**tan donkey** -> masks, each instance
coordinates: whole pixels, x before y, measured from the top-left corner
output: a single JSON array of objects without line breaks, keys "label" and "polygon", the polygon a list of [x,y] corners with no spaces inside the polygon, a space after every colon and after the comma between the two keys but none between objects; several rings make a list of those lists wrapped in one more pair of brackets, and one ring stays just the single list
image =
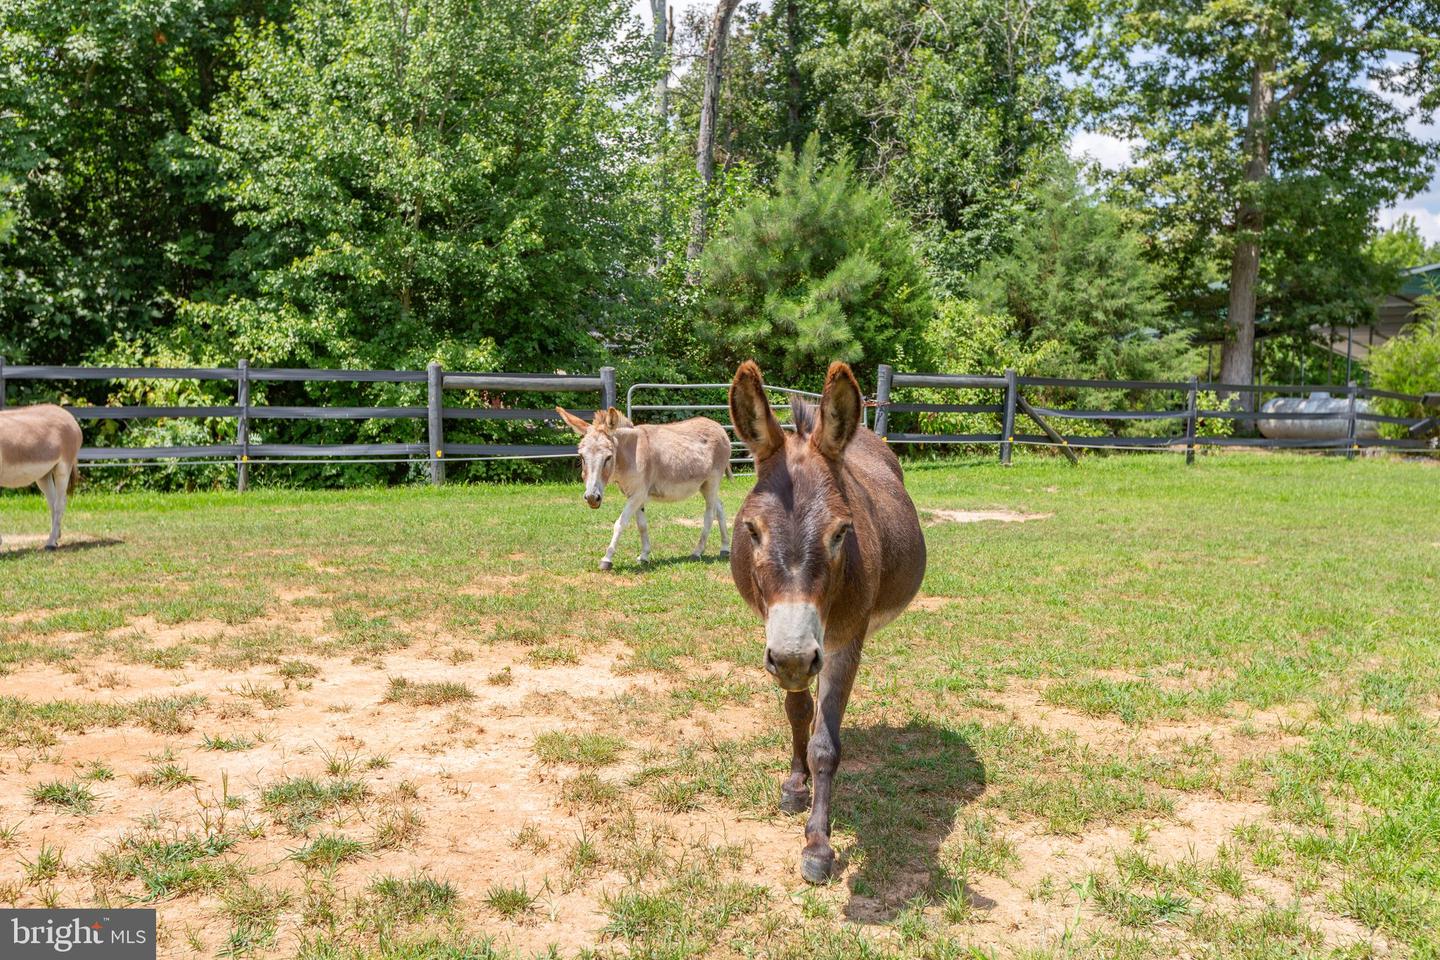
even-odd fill
[{"label": "tan donkey", "polygon": [[74,485],[78,453],[82,443],[81,429],[73,416],[59,406],[46,404],[0,411],[0,487],[17,488],[36,483],[45,497],[51,513],[51,531],[44,548],[51,551],[57,547],[68,496]]},{"label": "tan donkey", "polygon": [[926,547],[915,507],[906,492],[899,460],[881,439],[862,425],[862,396],[851,369],[840,362],[831,365],[818,409],[798,401],[792,407],[795,433],[783,432],[767,400],[759,368],[749,360],[738,369],[731,386],[730,405],[735,431],[755,455],[757,482],[737,515],[732,577],[743,600],[765,620],[765,667],[783,690],[793,743],[791,773],[781,786],[781,808],[790,813],[810,808],[801,860],[802,875],[814,884],[832,876],[835,858],[830,842],[830,803],[841,754],[840,730],[866,639],[902,612],[918,592],[926,566]]},{"label": "tan donkey", "polygon": [[600,507],[606,486],[613,481],[626,496],[626,503],[615,525],[609,546],[600,564],[600,569],[609,570],[622,533],[633,518],[641,537],[640,563],[647,563],[651,549],[645,505],[648,501],[675,502],[702,492],[706,503],[701,535],[693,556],[699,558],[705,549],[713,520],[719,524],[722,558],[729,553],[729,534],[719,493],[721,479],[729,473],[730,439],[722,425],[701,416],[676,423],[637,426],[615,408],[597,411],[591,424],[557,406],[556,411],[581,438],[578,447],[584,484],[584,500],[593,510]]}]

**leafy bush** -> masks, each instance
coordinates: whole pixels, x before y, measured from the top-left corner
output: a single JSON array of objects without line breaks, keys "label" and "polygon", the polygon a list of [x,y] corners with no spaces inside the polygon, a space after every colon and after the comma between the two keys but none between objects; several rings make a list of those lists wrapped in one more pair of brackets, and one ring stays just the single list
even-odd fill
[{"label": "leafy bush", "polygon": [[923,367],[923,331],[934,310],[930,282],[917,253],[911,232],[882,193],[860,182],[846,158],[822,166],[818,154],[818,140],[812,136],[798,155],[782,152],[773,191],[746,204],[711,241],[698,266],[705,297],[699,334],[714,344],[712,360],[727,368],[745,358],[755,358],[773,379],[792,385],[818,384],[830,360],[844,360],[855,364],[894,363],[903,368]]},{"label": "leafy bush", "polygon": [[[1416,320],[1409,324],[1399,336],[1394,337],[1372,353],[1369,362],[1372,384],[1376,388],[1394,392],[1421,395],[1432,392],[1440,392],[1440,296],[1428,295],[1417,299]],[[1399,417],[1424,417],[1435,413],[1420,404],[1388,398],[1378,398],[1372,402],[1377,413]],[[1397,424],[1381,424],[1381,431],[1384,436],[1403,437],[1408,428]]]},{"label": "leafy bush", "polygon": [[608,328],[612,311],[629,311],[620,265],[630,261],[648,238],[633,227],[629,177],[636,93],[651,82],[643,43],[622,30],[629,8],[618,0],[499,0],[477,5],[457,0],[416,0],[402,17],[380,0],[304,0],[283,27],[270,23],[238,31],[241,66],[207,121],[199,147],[219,174],[213,192],[248,232],[232,263],[237,276],[184,304],[183,325],[202,339],[268,362],[305,366],[406,366],[446,341],[498,343],[505,369],[537,369],[558,363],[594,363],[599,351],[590,331]]},{"label": "leafy bush", "polygon": [[[1198,370],[1198,357],[1185,332],[1170,327],[1160,272],[1145,259],[1141,235],[1129,225],[1121,211],[1087,193],[1069,163],[1058,159],[1046,189],[1040,193],[1037,210],[1020,225],[1011,252],[984,265],[971,286],[983,309],[1008,315],[1012,321],[1010,333],[1037,362],[1028,373],[1069,378],[1180,380]],[[1086,398],[1087,404],[1122,398]]]}]

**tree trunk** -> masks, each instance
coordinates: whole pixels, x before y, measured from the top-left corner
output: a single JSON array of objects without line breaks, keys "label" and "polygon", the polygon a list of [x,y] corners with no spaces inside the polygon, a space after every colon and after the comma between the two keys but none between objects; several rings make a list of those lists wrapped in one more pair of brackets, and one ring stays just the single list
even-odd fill
[{"label": "tree trunk", "polygon": [[667,10],[667,0],[651,0],[653,24],[652,55],[657,65],[658,75],[655,94],[656,100],[655,107],[657,116],[661,122],[662,128],[668,125],[669,107],[668,69],[666,63],[669,50],[670,26]]},{"label": "tree trunk", "polygon": [[[1260,237],[1264,224],[1264,212],[1259,194],[1269,176],[1269,125],[1274,113],[1273,63],[1261,59],[1253,67],[1244,141],[1245,165],[1235,224],[1235,247],[1232,264],[1227,323],[1230,329],[1222,350],[1221,381],[1248,385],[1253,380],[1257,286],[1261,256]],[[1253,409],[1254,394],[1240,394],[1240,406],[1245,409]]]},{"label": "tree trunk", "polygon": [[698,258],[706,242],[708,226],[708,191],[714,175],[714,144],[723,62],[730,23],[740,0],[718,0],[712,21],[706,47],[704,67],[705,71],[697,144],[697,167],[702,183],[702,189],[693,214],[691,236],[687,251],[687,259],[693,261]]},{"label": "tree trunk", "polygon": [[786,95],[787,121],[786,140],[797,154],[802,146],[801,125],[801,109],[802,89],[801,78],[797,63],[798,50],[800,42],[798,14],[799,0],[786,0],[786,45],[784,53],[787,90]]},{"label": "tree trunk", "polygon": [[667,12],[667,0],[651,0],[653,22],[652,53],[657,69],[655,96],[655,109],[657,118],[656,161],[655,166],[658,215],[656,231],[653,238],[654,252],[654,269],[657,274],[664,266],[666,258],[666,240],[669,227],[669,184],[665,161],[666,142],[669,129],[669,62],[670,46],[673,40],[673,11]]}]

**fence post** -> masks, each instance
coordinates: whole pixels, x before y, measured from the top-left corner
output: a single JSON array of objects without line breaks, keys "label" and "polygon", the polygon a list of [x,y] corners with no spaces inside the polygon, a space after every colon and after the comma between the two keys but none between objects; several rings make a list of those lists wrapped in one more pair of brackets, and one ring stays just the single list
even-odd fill
[{"label": "fence post", "polygon": [[0,410],[5,409],[6,403],[6,387],[5,364],[5,358],[0,355]]},{"label": "fence post", "polygon": [[1348,399],[1347,428],[1347,447],[1346,454],[1347,460],[1353,460],[1357,446],[1356,442],[1357,428],[1357,381],[1351,380],[1348,385],[1347,393]]},{"label": "fence post", "polygon": [[443,485],[445,478],[445,466],[443,462],[443,372],[440,364],[433,361],[427,365],[428,447],[431,483],[436,486]]},{"label": "fence post", "polygon": [[1003,465],[1011,465],[1011,459],[1016,410],[1017,384],[1016,371],[1012,368],[1005,369],[1006,391],[1000,447],[1000,460]]},{"label": "fence post", "polygon": [[1186,465],[1193,465],[1195,454],[1195,442],[1197,434],[1198,404],[1198,378],[1192,377],[1189,383],[1186,428]]},{"label": "fence post", "polygon": [[237,463],[237,491],[245,492],[248,487],[249,418],[250,400],[248,360],[240,359],[237,365],[237,403],[239,410],[237,416],[237,442],[240,448]]},{"label": "fence post", "polygon": [[600,368],[600,378],[602,382],[601,399],[601,409],[608,409],[615,406],[617,399],[616,376],[615,368],[610,366]]},{"label": "fence post", "polygon": [[874,432],[888,443],[888,408],[891,393],[893,376],[893,366],[888,364],[880,364],[878,368],[876,400],[876,418]]}]

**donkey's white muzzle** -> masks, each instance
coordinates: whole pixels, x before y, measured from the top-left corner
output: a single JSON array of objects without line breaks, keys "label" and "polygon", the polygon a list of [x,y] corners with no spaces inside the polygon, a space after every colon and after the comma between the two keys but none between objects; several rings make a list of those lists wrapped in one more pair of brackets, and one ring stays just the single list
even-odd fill
[{"label": "donkey's white muzzle", "polygon": [[810,603],[780,603],[769,608],[766,624],[766,636],[765,669],[775,677],[778,684],[787,691],[796,692],[806,689],[814,676],[818,674],[823,664],[823,629],[817,608]]}]

